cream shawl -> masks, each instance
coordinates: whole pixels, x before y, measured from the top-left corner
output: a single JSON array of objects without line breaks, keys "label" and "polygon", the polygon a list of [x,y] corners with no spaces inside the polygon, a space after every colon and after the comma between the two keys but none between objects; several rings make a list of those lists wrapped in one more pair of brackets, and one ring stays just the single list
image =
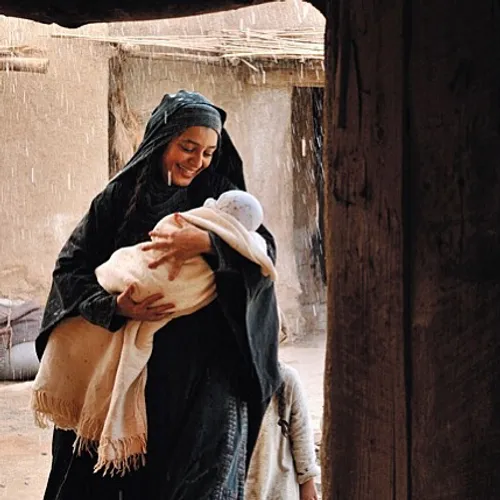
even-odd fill
[{"label": "cream shawl", "polygon": [[[97,450],[97,460],[95,471],[123,474],[142,465],[146,459],[147,425],[144,391],[146,380],[146,365],[151,354],[154,334],[173,318],[189,314],[205,306],[216,298],[215,275],[201,256],[185,262],[178,277],[173,281],[168,281],[168,263],[154,270],[148,269],[147,264],[159,255],[154,251],[142,252],[141,244],[116,250],[109,260],[95,270],[100,285],[110,293],[120,293],[132,282],[136,284],[134,299],[139,300],[159,291],[165,295],[160,303],[174,302],[177,308],[166,319],[156,322],[144,322],[129,320],[121,329],[114,333],[91,323],[80,316],[65,319],[55,327],[51,334],[33,387],[32,406],[38,426],[45,426],[50,421],[58,428],[75,431],[77,437],[74,446],[74,451]],[[264,240],[256,233],[249,232],[235,218],[209,206],[204,206],[181,214],[190,224],[215,233],[243,256],[261,266],[262,273],[272,279],[276,278],[274,266],[267,254]],[[161,219],[155,229],[166,231],[179,230],[173,221],[173,214]]]}]

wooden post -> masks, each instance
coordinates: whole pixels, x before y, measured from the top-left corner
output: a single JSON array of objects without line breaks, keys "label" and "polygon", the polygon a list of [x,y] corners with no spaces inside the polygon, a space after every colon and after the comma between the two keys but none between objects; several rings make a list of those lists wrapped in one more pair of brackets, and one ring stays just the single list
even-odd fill
[{"label": "wooden post", "polygon": [[327,54],[326,145],[325,149],[329,323],[325,383],[325,413],[323,443],[323,499],[491,500],[500,498],[500,476],[497,465],[500,448],[500,391],[494,387],[500,377],[500,58],[500,8],[497,3],[418,0],[383,0],[372,4],[355,0],[328,2]]},{"label": "wooden post", "polygon": [[329,302],[324,423],[322,450],[324,500],[406,500],[407,484],[407,453],[404,375],[403,210],[402,204],[403,120],[403,22],[400,2],[392,0],[366,3],[361,0],[340,0],[328,3],[327,52],[326,70],[327,92],[325,115],[325,170],[326,175],[325,198],[326,214],[328,298]]}]

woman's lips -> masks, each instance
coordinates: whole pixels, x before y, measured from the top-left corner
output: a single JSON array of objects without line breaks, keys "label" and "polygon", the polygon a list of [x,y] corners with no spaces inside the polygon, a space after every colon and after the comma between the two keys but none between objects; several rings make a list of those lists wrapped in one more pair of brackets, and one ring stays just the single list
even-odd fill
[{"label": "woman's lips", "polygon": [[177,164],[177,166],[181,171],[181,173],[185,176],[189,177],[193,177],[198,173],[199,169],[195,170],[190,170],[183,166],[179,164]]}]

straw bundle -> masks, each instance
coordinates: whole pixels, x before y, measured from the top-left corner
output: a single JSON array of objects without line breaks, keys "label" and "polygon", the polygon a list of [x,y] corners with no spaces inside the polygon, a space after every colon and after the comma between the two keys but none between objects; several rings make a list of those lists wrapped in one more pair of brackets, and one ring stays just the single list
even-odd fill
[{"label": "straw bundle", "polygon": [[181,59],[190,59],[214,61],[219,60],[236,60],[240,59],[257,60],[322,61],[324,57],[324,31],[317,29],[307,29],[305,30],[226,30],[198,35],[152,36],[142,37],[94,37],[80,34],[60,35],[54,36],[68,38],[82,38],[98,42],[114,44],[126,52],[139,52],[145,49],[152,49],[152,55],[158,55],[169,56]]}]

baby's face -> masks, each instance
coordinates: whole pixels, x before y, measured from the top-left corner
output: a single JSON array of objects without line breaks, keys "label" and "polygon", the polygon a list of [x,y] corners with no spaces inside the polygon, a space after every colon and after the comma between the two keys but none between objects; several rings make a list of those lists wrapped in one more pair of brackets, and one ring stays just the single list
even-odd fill
[{"label": "baby's face", "polygon": [[216,207],[220,210],[234,217],[249,231],[255,231],[263,222],[263,210],[259,201],[252,195],[243,191],[233,190],[224,193],[219,197],[216,203]]}]

